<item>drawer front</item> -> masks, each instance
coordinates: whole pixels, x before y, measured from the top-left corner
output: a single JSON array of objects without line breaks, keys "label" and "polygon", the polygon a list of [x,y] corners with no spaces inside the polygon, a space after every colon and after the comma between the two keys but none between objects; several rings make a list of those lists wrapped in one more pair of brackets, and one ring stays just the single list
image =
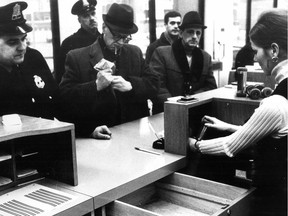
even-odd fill
[{"label": "drawer front", "polygon": [[250,190],[232,186],[178,173],[173,174],[145,187],[138,190],[106,206],[107,214],[112,216],[119,215],[156,215],[162,216],[192,215],[201,216],[214,215],[212,216],[221,215],[221,216],[228,215],[248,215],[249,206],[248,206],[250,197],[254,189]]},{"label": "drawer front", "polygon": [[237,216],[250,215],[250,211],[249,213],[250,208],[249,208],[251,200],[253,193],[255,190],[255,188],[253,188],[249,190],[242,196],[233,201],[233,203],[222,211],[216,213],[218,214],[215,215],[224,216]]}]

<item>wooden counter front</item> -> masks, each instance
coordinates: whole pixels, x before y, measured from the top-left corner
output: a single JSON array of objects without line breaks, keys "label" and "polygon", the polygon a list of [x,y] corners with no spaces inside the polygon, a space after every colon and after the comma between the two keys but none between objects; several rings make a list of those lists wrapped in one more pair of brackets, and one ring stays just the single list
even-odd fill
[{"label": "wooden counter front", "polygon": [[[37,174],[33,175],[36,178],[45,176],[73,185],[77,185],[77,175],[76,152],[75,142],[74,125],[69,123],[27,116],[23,115],[19,115],[22,124],[8,125],[2,125],[2,116],[0,119],[0,151],[9,155],[11,159],[2,161],[0,164],[0,176],[2,175],[11,179],[12,183],[6,186],[0,186],[0,191],[7,188],[30,181],[32,176],[23,177],[22,170],[33,169],[35,173],[37,167],[39,175]],[[5,172],[3,171],[5,167],[11,167]],[[25,167],[21,166],[26,162]],[[20,172],[22,175],[18,175]],[[6,161],[8,165],[5,164]]]},{"label": "wooden counter front", "polygon": [[[0,198],[1,211],[0,215],[4,214],[12,210],[11,215],[18,215],[19,212],[22,215],[35,215],[36,211],[42,215],[68,215],[75,216],[87,214],[93,211],[93,201],[91,197],[71,191],[59,186],[69,184],[73,186],[77,185],[78,181],[76,158],[76,149],[74,131],[74,124],[33,117],[23,115],[19,115],[20,119],[19,124],[9,125],[0,124],[0,178],[2,181],[0,185]],[[27,196],[37,193],[38,201]],[[50,201],[54,201],[54,203],[42,201],[47,199],[47,193]],[[66,194],[74,198],[66,198]],[[41,190],[43,196],[38,196]],[[48,191],[54,188],[54,192]],[[27,204],[30,208],[27,212]],[[63,191],[64,195],[60,196]]]}]

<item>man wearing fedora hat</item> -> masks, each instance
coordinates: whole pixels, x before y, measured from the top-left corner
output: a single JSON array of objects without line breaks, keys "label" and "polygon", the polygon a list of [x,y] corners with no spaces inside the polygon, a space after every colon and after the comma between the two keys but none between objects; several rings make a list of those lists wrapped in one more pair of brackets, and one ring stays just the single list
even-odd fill
[{"label": "man wearing fedora hat", "polygon": [[14,2],[0,7],[0,105],[0,116],[15,113],[38,117],[49,118],[57,117],[56,112],[57,99],[59,95],[58,87],[46,62],[40,52],[34,49],[27,47],[27,33],[32,32],[32,27],[26,23],[26,20],[21,12],[28,7],[26,2]]},{"label": "man wearing fedora hat", "polygon": [[107,14],[103,15],[103,34],[90,46],[70,51],[67,56],[65,67],[66,71],[60,84],[60,89],[63,100],[67,105],[68,117],[69,121],[75,122],[76,132],[80,133],[85,136],[90,135],[95,138],[98,138],[95,128],[98,125],[105,125],[110,126],[134,120],[149,115],[147,99],[157,94],[159,82],[158,76],[150,71],[148,66],[145,62],[143,55],[139,47],[125,43],[131,38],[131,34],[137,33],[138,28],[134,23],[133,9],[129,5],[113,3],[110,7]]},{"label": "man wearing fedora hat", "polygon": [[[150,62],[150,68],[152,72],[157,73],[160,77],[160,89],[157,96],[153,100],[153,110],[153,114],[163,111],[164,102],[170,97],[183,95],[187,98],[191,95],[217,88],[216,82],[213,74],[211,56],[203,50],[199,48],[199,44],[203,31],[206,27],[203,23],[197,11],[190,11],[184,15],[183,21],[179,27],[180,29],[180,38],[173,42],[172,46],[167,46],[159,47],[155,50]],[[157,110],[154,109],[155,103],[156,105]]]},{"label": "man wearing fedora hat", "polygon": [[65,39],[63,41],[60,48],[60,55],[56,66],[55,75],[56,83],[60,83],[62,77],[65,70],[64,66],[65,64],[65,60],[66,56],[69,51],[74,49],[83,47],[88,46],[95,42],[100,35],[100,33],[98,30],[98,24],[96,16],[96,10],[97,0],[78,0],[73,6],[71,10],[71,14],[78,16],[78,22],[80,23],[80,27],[77,32],[76,32]]}]

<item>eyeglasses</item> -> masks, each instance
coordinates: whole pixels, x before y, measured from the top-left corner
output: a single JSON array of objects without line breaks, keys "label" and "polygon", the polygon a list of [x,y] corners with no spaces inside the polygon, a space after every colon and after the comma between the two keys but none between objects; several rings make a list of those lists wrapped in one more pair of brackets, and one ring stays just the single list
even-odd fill
[{"label": "eyeglasses", "polygon": [[124,43],[128,43],[131,39],[132,41],[132,36],[129,34],[125,34],[117,33],[110,30],[112,29],[109,29],[111,33],[112,34],[114,39],[115,39],[115,42],[122,40],[123,40]]}]

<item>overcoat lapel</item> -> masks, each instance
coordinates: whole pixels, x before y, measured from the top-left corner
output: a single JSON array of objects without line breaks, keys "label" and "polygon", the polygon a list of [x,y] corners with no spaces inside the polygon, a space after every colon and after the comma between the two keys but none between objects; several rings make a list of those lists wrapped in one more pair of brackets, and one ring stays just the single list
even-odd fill
[{"label": "overcoat lapel", "polygon": [[190,71],[184,48],[181,41],[183,39],[177,39],[172,45],[172,50],[175,57],[177,63],[183,74],[187,73],[191,73],[188,71]]},{"label": "overcoat lapel", "polygon": [[184,76],[184,78],[186,77],[192,79],[190,78],[194,75],[198,80],[200,78],[203,68],[203,55],[201,49],[197,48],[194,48],[192,52],[192,65],[190,70],[187,59],[185,50],[182,44],[182,40],[181,38],[177,40],[172,44],[172,48],[176,61]]},{"label": "overcoat lapel", "polygon": [[[90,59],[89,60],[89,61],[91,65],[93,69],[94,67],[103,57],[103,55],[101,47],[98,41],[98,40],[92,44],[91,47],[89,54]],[[97,71],[93,70],[92,69],[91,73],[95,73]],[[95,74],[94,75],[95,77]]]}]

